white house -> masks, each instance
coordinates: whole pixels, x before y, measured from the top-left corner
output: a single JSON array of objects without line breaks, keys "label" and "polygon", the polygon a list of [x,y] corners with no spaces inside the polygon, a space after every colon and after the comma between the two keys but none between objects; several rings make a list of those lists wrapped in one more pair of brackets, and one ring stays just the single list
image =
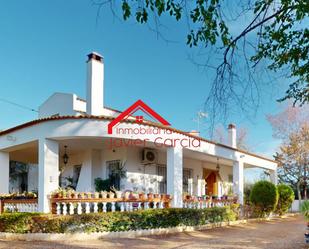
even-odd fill
[{"label": "white house", "polygon": [[[40,106],[38,119],[20,125],[0,132],[0,193],[6,193],[10,191],[9,175],[10,161],[15,161],[27,163],[31,165],[28,175],[28,190],[37,189],[39,194],[39,211],[46,212],[50,211],[48,196],[51,192],[59,187],[59,173],[61,168],[61,179],[71,177],[78,191],[94,191],[94,179],[99,177],[106,179],[113,168],[123,166],[126,171],[126,176],[120,180],[120,188],[136,191],[159,193],[166,192],[173,196],[172,206],[181,208],[183,192],[199,196],[207,194],[221,196],[232,191],[239,196],[239,202],[243,202],[244,168],[249,167],[258,167],[269,170],[272,182],[277,183],[277,162],[236,148],[236,129],[235,125],[229,125],[229,145],[220,144],[171,127],[166,124],[144,120],[140,117],[133,116],[133,112],[117,124],[110,128],[113,132],[108,132],[109,125],[122,113],[104,106],[104,68],[103,57],[96,53],[90,53],[88,57],[87,66],[86,101],[73,94],[63,93],[55,93]],[[137,105],[137,109],[147,112],[148,107]],[[153,113],[148,109],[148,114],[153,117]],[[155,116],[160,122],[163,118]],[[64,155],[69,157],[64,160]]]}]

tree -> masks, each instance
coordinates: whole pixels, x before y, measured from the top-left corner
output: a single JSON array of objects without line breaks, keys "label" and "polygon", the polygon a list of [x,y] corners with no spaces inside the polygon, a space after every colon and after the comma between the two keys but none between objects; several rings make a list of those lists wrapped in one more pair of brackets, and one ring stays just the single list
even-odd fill
[{"label": "tree", "polygon": [[288,103],[281,112],[278,113],[273,115],[267,115],[267,119],[270,123],[272,127],[273,131],[273,135],[275,139],[276,138],[284,140],[288,140],[291,133],[294,133],[299,131],[305,124],[309,125],[309,104],[298,107],[294,106],[290,103]]},{"label": "tree", "polygon": [[308,175],[309,157],[309,125],[304,124],[299,131],[291,133],[286,141],[282,145],[279,152],[277,152],[275,158],[279,162],[278,173],[279,180],[284,183],[290,184],[292,186],[297,190],[298,199],[300,200],[302,196],[307,200],[307,192],[308,180],[307,173]]},{"label": "tree", "polygon": [[[211,123],[214,124],[217,119],[225,120],[231,108],[240,108],[247,115],[252,108],[257,108],[259,104],[260,89],[269,88],[263,85],[260,77],[260,71],[266,68],[289,79],[290,83],[285,95],[280,100],[292,99],[296,103],[303,104],[309,101],[309,30],[306,25],[309,13],[309,0],[241,0],[237,1],[209,0],[198,0],[194,1],[182,0],[93,0],[94,5],[98,6],[98,15],[103,6],[109,6],[116,17],[120,12],[124,20],[134,19],[137,23],[146,24],[157,33],[158,37],[165,38],[160,31],[161,23],[164,16],[170,17],[188,28],[186,43],[189,47],[198,47],[203,59],[202,63],[192,60],[198,65],[214,70],[216,75],[211,86],[211,90],[205,104],[210,114]],[[205,49],[202,53],[199,49]],[[236,32],[234,26],[238,27]]]}]

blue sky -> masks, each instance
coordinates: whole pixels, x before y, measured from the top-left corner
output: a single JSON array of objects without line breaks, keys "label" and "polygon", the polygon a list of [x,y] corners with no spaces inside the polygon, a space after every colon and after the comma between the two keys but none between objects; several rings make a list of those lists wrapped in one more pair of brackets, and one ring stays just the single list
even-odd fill
[{"label": "blue sky", "polygon": [[[171,123],[176,128],[187,130],[197,129],[197,125],[193,120],[196,114],[203,106],[204,101],[209,91],[211,73],[197,68],[187,57],[192,52],[185,44],[187,30],[181,25],[168,21],[168,28],[163,30],[174,42],[168,43],[158,37],[145,26],[134,24],[134,22],[122,22],[114,18],[108,9],[102,11],[99,20],[96,19],[97,9],[88,0],[82,1],[40,1],[36,0],[28,1],[11,1],[1,1],[0,16],[0,82],[1,88],[0,97],[37,109],[40,104],[54,92],[64,92],[75,93],[81,97],[85,98],[86,56],[90,51],[96,51],[103,54],[105,62],[105,105],[121,110],[126,108],[138,99],[142,99]],[[260,108],[254,120],[248,120],[240,114],[235,114],[230,120],[238,126],[246,127],[249,132],[249,141],[253,151],[268,156],[272,154],[279,141],[272,139],[272,130],[265,118],[265,114],[277,112],[278,106],[276,100],[284,90],[276,90],[262,94]],[[0,102],[0,129],[5,129],[36,118],[36,114],[5,103]],[[207,119],[203,122],[207,125]]]}]

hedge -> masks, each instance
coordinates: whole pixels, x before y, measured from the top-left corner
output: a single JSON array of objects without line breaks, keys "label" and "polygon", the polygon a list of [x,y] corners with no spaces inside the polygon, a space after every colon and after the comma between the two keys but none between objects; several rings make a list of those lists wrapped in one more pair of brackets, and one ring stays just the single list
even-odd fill
[{"label": "hedge", "polygon": [[7,213],[0,215],[0,232],[23,233],[65,233],[84,232],[88,233],[95,232],[107,232],[124,231],[144,229],[165,228],[183,225],[190,226],[202,225],[210,223],[236,220],[236,211],[228,207],[215,207],[206,209],[178,209],[174,208],[168,209],[144,210],[132,212],[114,212],[64,216],[60,216],[32,213]]}]

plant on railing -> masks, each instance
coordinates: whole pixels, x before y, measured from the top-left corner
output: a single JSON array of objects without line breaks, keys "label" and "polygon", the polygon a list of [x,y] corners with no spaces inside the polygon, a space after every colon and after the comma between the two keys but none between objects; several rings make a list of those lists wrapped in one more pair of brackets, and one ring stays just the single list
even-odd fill
[{"label": "plant on railing", "polygon": [[111,191],[115,193],[117,199],[118,198],[122,198],[122,191],[118,190],[113,186],[111,187]]},{"label": "plant on railing", "polygon": [[4,194],[0,194],[0,200],[5,200],[12,199],[10,200],[27,199],[35,199],[37,198],[37,194],[34,192],[24,192],[22,193],[16,193]]},{"label": "plant on railing", "polygon": [[65,198],[63,199],[70,198],[74,198],[76,197],[76,193],[73,189],[69,188],[63,188],[59,187],[59,188],[51,193],[51,196],[54,198]]}]

